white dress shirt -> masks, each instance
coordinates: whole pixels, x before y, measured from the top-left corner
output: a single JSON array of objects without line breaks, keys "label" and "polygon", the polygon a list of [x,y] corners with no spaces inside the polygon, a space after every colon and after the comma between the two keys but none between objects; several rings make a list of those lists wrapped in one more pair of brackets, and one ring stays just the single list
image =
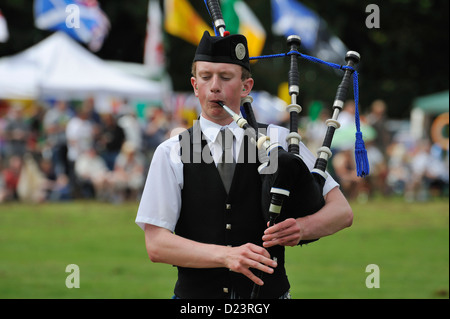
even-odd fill
[{"label": "white dress shirt", "polygon": [[[175,135],[158,146],[153,156],[149,170],[135,221],[140,228],[145,229],[145,224],[150,224],[167,229],[173,232],[179,217],[181,206],[181,194],[183,187],[183,164],[180,157],[180,150],[179,135]],[[200,125],[202,132],[206,139],[216,165],[222,154],[222,150],[220,144],[217,140],[218,132],[223,127],[200,116]],[[290,133],[288,129],[274,125],[269,125],[267,131],[272,142],[278,142],[287,150],[286,136]],[[235,138],[233,153],[235,160],[239,157],[239,153],[244,135],[244,130],[238,127],[236,123],[233,122],[227,126],[232,131]],[[300,143],[300,153],[303,160],[311,171],[315,164],[316,158],[306,147],[303,143]],[[333,178],[329,176],[326,181],[323,191],[324,196],[334,187],[339,186]]]}]

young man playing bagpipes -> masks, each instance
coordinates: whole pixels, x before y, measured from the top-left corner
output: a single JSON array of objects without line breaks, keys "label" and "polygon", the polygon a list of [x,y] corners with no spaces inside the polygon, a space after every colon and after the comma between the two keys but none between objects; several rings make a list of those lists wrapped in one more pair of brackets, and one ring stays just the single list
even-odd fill
[{"label": "young man playing bagpipes", "polygon": [[[323,187],[324,206],[313,214],[304,217],[281,220],[270,228],[262,213],[261,195],[261,177],[258,172],[259,160],[248,155],[254,146],[245,133],[221,105],[226,105],[235,113],[240,114],[241,99],[249,95],[255,83],[251,77],[247,41],[243,35],[213,36],[205,32],[195,54],[192,70],[191,84],[203,110],[192,128],[162,143],[156,150],[149,171],[138,212],[136,222],[145,232],[145,243],[149,257],[154,262],[178,266],[178,278],[174,290],[175,298],[250,298],[254,284],[260,287],[259,298],[290,298],[289,291],[290,285],[286,275],[284,260],[284,246],[295,246],[303,241],[314,240],[337,232],[351,225],[353,218],[352,210],[336,183],[331,177],[327,178]],[[264,128],[272,142],[277,142],[286,147],[287,128],[267,124]],[[316,158],[300,141],[300,155],[310,171],[313,169]],[[223,162],[231,164],[233,172],[227,178],[221,167]],[[231,142],[229,146],[223,147],[227,140]]]}]

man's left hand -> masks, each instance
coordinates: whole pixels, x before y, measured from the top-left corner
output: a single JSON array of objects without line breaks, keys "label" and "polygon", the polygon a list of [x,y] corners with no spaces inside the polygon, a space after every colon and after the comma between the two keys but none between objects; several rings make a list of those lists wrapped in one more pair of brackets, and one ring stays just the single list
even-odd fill
[{"label": "man's left hand", "polygon": [[271,247],[276,245],[287,246],[296,246],[300,242],[301,238],[301,229],[298,221],[294,218],[290,218],[278,223],[273,226],[266,229],[262,238],[263,240],[263,246],[266,248]]}]

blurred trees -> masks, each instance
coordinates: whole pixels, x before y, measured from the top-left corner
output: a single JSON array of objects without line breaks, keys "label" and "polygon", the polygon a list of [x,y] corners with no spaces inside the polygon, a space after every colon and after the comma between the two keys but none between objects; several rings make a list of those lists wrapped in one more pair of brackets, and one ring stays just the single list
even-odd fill
[{"label": "blurred trees", "polygon": [[[330,31],[337,35],[352,50],[358,51],[362,58],[359,68],[360,74],[360,93],[361,109],[366,110],[374,99],[381,98],[387,101],[389,116],[397,118],[408,117],[412,100],[418,96],[449,89],[449,32],[449,24],[448,20],[449,4],[448,0],[399,0],[369,1],[352,0],[326,1],[303,0],[302,2],[318,13],[328,24]],[[148,0],[108,1],[101,1],[101,6],[111,21],[111,31],[102,49],[96,54],[104,59],[125,61],[142,63],[146,28]],[[8,23],[10,38],[7,43],[0,43],[0,57],[13,54],[25,49],[46,37],[51,33],[34,28],[32,0],[1,0],[0,7]],[[300,59],[301,89],[301,104],[306,106],[313,100],[323,100],[327,106],[331,104],[341,76],[334,71]],[[165,35],[165,42],[169,73],[172,77],[175,90],[190,91],[190,66],[196,47],[169,35]],[[252,68],[255,81],[255,89],[268,91],[273,94],[277,94],[279,84],[287,79],[288,63],[280,59],[257,61]],[[288,51],[284,38],[273,36],[271,32],[271,21],[270,0],[246,0],[267,31],[267,39],[263,54],[279,53]],[[366,6],[372,3],[378,4],[380,11],[380,28],[368,29],[365,22],[369,13],[365,12]],[[190,0],[200,15],[209,21],[203,0]]]}]

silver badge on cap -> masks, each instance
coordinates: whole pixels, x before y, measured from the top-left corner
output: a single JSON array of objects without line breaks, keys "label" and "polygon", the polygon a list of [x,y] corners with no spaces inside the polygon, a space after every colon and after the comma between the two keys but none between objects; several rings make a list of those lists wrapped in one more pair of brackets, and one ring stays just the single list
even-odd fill
[{"label": "silver badge on cap", "polygon": [[244,44],[240,43],[238,43],[235,48],[235,50],[236,56],[238,60],[242,60],[244,59],[246,54],[246,50]]}]

